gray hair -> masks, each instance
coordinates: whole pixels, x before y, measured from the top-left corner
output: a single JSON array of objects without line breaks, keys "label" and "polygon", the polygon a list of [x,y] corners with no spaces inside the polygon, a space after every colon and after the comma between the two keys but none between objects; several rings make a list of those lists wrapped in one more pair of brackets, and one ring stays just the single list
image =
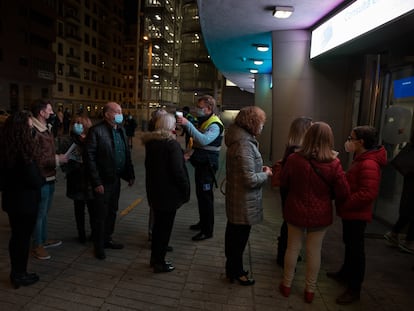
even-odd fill
[{"label": "gray hair", "polygon": [[160,130],[171,131],[175,129],[176,125],[176,120],[174,115],[170,113],[166,113],[159,116],[155,124],[155,130]]}]

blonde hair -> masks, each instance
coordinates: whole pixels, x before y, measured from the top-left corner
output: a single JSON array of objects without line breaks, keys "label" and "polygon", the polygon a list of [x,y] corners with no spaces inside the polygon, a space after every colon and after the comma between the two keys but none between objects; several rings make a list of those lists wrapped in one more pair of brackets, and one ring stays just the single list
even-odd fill
[{"label": "blonde hair", "polygon": [[331,127],[327,123],[321,122],[315,122],[308,130],[305,135],[303,141],[301,148],[299,152],[301,155],[308,159],[314,159],[320,162],[330,162],[336,157],[336,153],[332,150],[334,143],[333,133]]},{"label": "blonde hair", "polygon": [[290,146],[298,146],[302,145],[302,142],[305,134],[312,124],[312,119],[308,117],[299,117],[295,119],[291,123],[288,136],[288,141],[287,145]]},{"label": "blonde hair", "polygon": [[171,131],[175,129],[176,125],[176,120],[174,116],[170,113],[166,113],[158,116],[158,117],[155,124],[155,130],[160,130]]}]

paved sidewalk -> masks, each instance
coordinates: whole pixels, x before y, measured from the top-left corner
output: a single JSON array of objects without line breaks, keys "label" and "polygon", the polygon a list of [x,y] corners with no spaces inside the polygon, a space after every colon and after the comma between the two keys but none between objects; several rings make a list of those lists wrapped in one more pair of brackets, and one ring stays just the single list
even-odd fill
[{"label": "paved sidewalk", "polygon": [[[63,240],[63,246],[49,249],[52,259],[44,261],[30,258],[29,270],[39,274],[41,280],[37,284],[16,290],[11,287],[8,279],[9,273],[8,243],[9,233],[7,215],[0,212],[0,310],[189,310],[237,311],[258,310],[413,310],[414,301],[414,256],[402,253],[385,245],[381,235],[388,229],[374,222],[369,226],[366,240],[367,258],[366,280],[363,286],[361,301],[350,306],[337,306],[334,298],[343,291],[343,287],[325,276],[326,271],[336,270],[341,264],[343,254],[340,220],[336,221],[327,234],[323,248],[322,263],[317,292],[313,304],[307,304],[303,301],[304,279],[304,262],[299,262],[291,296],[286,299],[277,291],[283,272],[276,264],[276,239],[281,223],[280,205],[278,192],[267,185],[264,192],[265,222],[253,227],[248,248],[245,253],[245,266],[256,280],[256,285],[248,287],[228,283],[224,274],[224,232],[226,220],[223,195],[216,190],[216,220],[214,238],[199,242],[190,241],[195,232],[187,228],[197,220],[197,207],[193,188],[190,202],[178,210],[170,244],[175,250],[168,254],[177,270],[170,273],[154,274],[149,266],[150,249],[147,239],[148,207],[145,197],[143,161],[144,151],[139,141],[139,131],[134,143],[133,156],[137,178],[134,186],[130,188],[123,182],[120,204],[120,212],[141,198],[143,200],[125,216],[119,216],[113,239],[126,244],[124,250],[107,250],[107,259],[103,261],[93,258],[92,244],[81,245],[77,241],[72,201],[65,197],[65,180],[63,174],[59,173],[54,203],[49,216],[49,237]],[[224,161],[222,161],[219,182],[224,178]],[[193,171],[189,164],[191,179]]]}]

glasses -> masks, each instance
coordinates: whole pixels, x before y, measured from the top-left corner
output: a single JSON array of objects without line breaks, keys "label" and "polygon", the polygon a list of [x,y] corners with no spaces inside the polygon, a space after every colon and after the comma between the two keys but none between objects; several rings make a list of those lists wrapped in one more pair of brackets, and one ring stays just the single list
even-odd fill
[{"label": "glasses", "polygon": [[353,138],[352,136],[348,136],[347,140],[350,141],[360,140],[357,138]]}]

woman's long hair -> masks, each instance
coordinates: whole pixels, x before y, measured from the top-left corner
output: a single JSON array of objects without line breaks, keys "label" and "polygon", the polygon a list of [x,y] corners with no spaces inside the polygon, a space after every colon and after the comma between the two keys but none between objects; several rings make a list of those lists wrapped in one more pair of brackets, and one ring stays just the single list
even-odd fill
[{"label": "woman's long hair", "polygon": [[0,154],[1,162],[4,167],[13,167],[18,161],[22,161],[27,164],[34,160],[39,151],[38,143],[36,145],[33,135],[33,130],[29,123],[30,114],[28,112],[20,111],[14,113],[7,118],[1,131],[0,142]]},{"label": "woman's long hair", "polygon": [[301,146],[305,134],[312,124],[312,119],[308,117],[299,117],[292,121],[292,122],[290,126],[288,137],[288,146]]},{"label": "woman's long hair", "polygon": [[322,122],[315,122],[307,131],[303,140],[302,146],[299,153],[307,159],[314,159],[320,162],[329,162],[333,160],[336,156],[336,154],[333,150],[334,141],[333,134],[331,127],[326,123]]}]

